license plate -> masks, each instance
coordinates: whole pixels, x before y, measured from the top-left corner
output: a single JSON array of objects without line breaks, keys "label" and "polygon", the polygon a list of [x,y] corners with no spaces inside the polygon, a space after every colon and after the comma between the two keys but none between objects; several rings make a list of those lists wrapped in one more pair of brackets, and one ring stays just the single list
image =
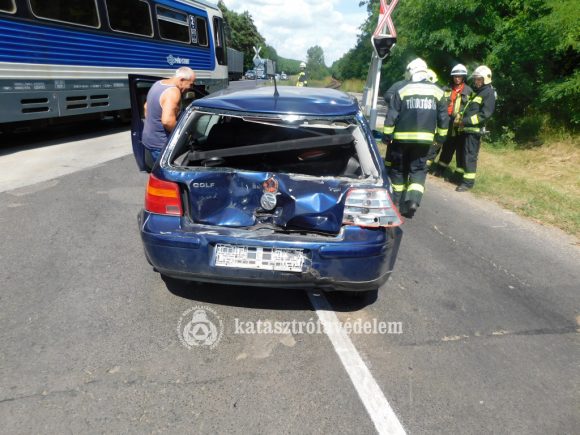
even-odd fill
[{"label": "license plate", "polygon": [[217,244],[215,250],[215,266],[246,269],[253,269],[279,271],[301,272],[304,262],[305,256],[303,250],[297,249],[253,247],[233,245]]}]

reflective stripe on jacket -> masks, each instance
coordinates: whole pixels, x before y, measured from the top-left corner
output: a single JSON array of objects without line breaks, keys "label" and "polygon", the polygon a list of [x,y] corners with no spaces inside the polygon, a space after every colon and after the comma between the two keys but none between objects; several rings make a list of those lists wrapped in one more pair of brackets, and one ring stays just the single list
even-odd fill
[{"label": "reflective stripe on jacket", "polygon": [[491,84],[484,85],[471,94],[470,98],[463,112],[463,123],[464,127],[463,131],[467,133],[480,133],[482,128],[487,120],[491,117],[495,109],[496,97],[496,93]]},{"label": "reflective stripe on jacket", "polygon": [[447,135],[449,119],[447,111],[447,102],[444,96],[444,91],[436,85],[425,80],[418,82],[409,82],[395,93],[388,111],[383,132],[387,137],[399,142],[416,143],[431,145],[434,141],[443,142]]}]

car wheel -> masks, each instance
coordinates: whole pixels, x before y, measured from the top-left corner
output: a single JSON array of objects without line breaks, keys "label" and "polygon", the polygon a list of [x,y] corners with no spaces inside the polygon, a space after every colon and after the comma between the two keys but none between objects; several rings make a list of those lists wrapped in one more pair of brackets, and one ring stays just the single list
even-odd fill
[{"label": "car wheel", "polygon": [[365,291],[348,291],[344,292],[346,296],[358,302],[363,302],[367,304],[374,303],[378,298],[378,289],[379,288]]}]

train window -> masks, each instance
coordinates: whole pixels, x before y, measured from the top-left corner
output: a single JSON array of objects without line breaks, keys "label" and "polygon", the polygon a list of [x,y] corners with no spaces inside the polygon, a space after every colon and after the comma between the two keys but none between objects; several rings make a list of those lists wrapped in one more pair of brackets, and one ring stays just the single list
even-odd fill
[{"label": "train window", "polygon": [[196,17],[196,21],[197,35],[198,40],[197,41],[198,45],[206,47],[208,46],[208,38],[207,23],[205,19],[200,17]]},{"label": "train window", "polygon": [[218,17],[213,17],[213,30],[215,45],[215,51],[218,64],[223,65],[227,64],[226,52],[224,43],[223,26],[223,20]]},{"label": "train window", "polygon": [[163,7],[157,6],[157,16],[160,35],[162,39],[171,40],[181,42],[190,43],[191,39],[189,29],[187,14]]},{"label": "train window", "polygon": [[38,18],[96,28],[100,27],[100,22],[97,7],[96,0],[53,0],[49,1],[43,0],[29,0],[32,13]]},{"label": "train window", "polygon": [[153,35],[151,16],[149,4],[143,0],[125,0],[121,2],[118,0],[106,0],[106,5],[109,23],[112,30],[120,32],[152,37]]},{"label": "train window", "polygon": [[221,28],[221,19],[217,17],[213,17],[214,31],[214,36],[215,46],[218,47],[223,47],[222,33]]},{"label": "train window", "polygon": [[0,0],[0,12],[16,13],[16,7],[15,0]]}]

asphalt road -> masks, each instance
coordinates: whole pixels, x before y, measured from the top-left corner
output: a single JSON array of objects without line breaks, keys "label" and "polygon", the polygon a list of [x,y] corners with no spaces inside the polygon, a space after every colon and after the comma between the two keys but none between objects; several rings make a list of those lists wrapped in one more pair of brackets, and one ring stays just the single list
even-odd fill
[{"label": "asphalt road", "polygon": [[[94,165],[89,164],[97,150],[79,145],[68,150],[89,166],[38,184],[23,160],[23,186],[0,193],[1,252],[0,257],[0,419],[3,433],[137,433],[152,432],[227,433],[375,433],[375,425],[327,334],[238,334],[235,321],[315,321],[318,315],[305,292],[163,281],[145,261],[135,218],[142,204],[146,175],[138,173],[131,154]],[[356,304],[338,294],[328,294],[328,301],[340,320],[401,322],[402,334],[350,334],[351,341],[407,433],[573,434],[580,428],[579,314],[580,304],[580,258],[577,242],[556,230],[528,222],[488,202],[455,193],[450,185],[430,179],[425,199],[416,217],[404,224],[404,239],[394,274],[373,305]],[[176,332],[182,314],[196,306],[214,311],[223,324],[223,336],[215,348],[185,348]],[[77,139],[106,144],[126,131],[106,125],[106,133],[94,131]],[[25,148],[46,151],[43,143],[29,136]],[[0,163],[21,148],[5,148]],[[129,153],[129,132],[123,145]]]}]

